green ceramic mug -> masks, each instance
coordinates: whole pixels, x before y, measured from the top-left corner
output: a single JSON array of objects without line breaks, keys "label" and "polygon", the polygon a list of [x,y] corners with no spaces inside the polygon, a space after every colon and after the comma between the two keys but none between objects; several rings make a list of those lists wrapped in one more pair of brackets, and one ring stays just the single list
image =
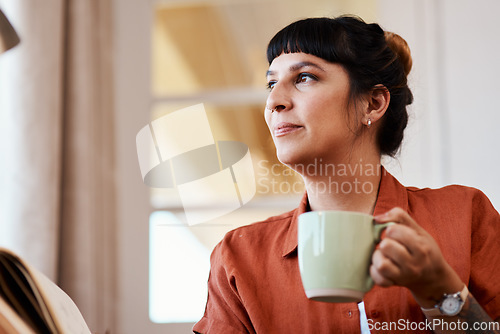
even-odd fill
[{"label": "green ceramic mug", "polygon": [[375,224],[373,216],[361,213],[342,211],[310,211],[299,216],[298,227],[298,255],[299,267],[302,281],[307,297],[313,300],[329,302],[360,302],[365,294],[373,287],[373,281],[369,274],[369,270],[372,254],[383,230],[392,223]]}]

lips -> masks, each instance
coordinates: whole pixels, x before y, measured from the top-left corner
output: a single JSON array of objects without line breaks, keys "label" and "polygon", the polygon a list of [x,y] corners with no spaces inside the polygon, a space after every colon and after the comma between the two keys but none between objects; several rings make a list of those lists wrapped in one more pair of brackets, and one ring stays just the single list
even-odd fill
[{"label": "lips", "polygon": [[274,126],[274,135],[275,137],[279,137],[284,136],[297,131],[303,128],[302,126],[295,124],[286,122],[282,122],[277,124]]}]

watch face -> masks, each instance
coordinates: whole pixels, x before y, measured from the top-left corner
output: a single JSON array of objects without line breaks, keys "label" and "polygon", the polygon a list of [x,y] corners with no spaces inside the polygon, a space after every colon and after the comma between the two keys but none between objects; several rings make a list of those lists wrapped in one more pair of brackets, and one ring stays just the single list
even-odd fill
[{"label": "watch face", "polygon": [[441,307],[442,311],[444,314],[453,315],[457,314],[460,309],[461,305],[461,301],[457,298],[452,296],[449,296],[442,302]]}]

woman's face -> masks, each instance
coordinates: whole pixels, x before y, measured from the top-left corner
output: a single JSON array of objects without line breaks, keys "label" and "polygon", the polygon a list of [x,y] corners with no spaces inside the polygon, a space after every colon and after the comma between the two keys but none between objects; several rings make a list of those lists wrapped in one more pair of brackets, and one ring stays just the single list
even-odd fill
[{"label": "woman's face", "polygon": [[313,55],[302,53],[280,54],[272,61],[267,74],[268,85],[270,89],[265,112],[265,118],[272,135],[277,151],[277,156],[281,162],[292,167],[299,164],[305,165],[315,163],[339,163],[346,162],[352,150],[358,128],[361,124],[357,117],[350,117],[354,122],[349,127],[347,113],[351,112],[355,116],[354,110],[348,110],[349,89],[349,78],[345,69],[340,65],[329,62]]}]

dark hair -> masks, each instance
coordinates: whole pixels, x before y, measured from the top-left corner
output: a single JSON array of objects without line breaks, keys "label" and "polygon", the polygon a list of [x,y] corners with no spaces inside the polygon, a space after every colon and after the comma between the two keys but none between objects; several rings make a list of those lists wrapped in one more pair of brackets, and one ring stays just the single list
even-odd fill
[{"label": "dark hair", "polygon": [[413,96],[407,84],[407,76],[411,68],[412,63],[409,48],[405,41],[398,35],[384,31],[378,24],[368,24],[358,17],[350,16],[342,16],[335,18],[310,18],[294,22],[281,30],[273,37],[268,46],[267,57],[269,64],[277,57],[283,53],[290,53],[301,52],[314,55],[330,62],[342,65],[348,73],[350,81],[350,101],[373,89],[377,85],[381,84],[389,90],[391,97],[390,103],[382,121],[377,137],[377,141],[382,154],[394,156],[400,147],[408,120],[406,106],[412,103]]}]

